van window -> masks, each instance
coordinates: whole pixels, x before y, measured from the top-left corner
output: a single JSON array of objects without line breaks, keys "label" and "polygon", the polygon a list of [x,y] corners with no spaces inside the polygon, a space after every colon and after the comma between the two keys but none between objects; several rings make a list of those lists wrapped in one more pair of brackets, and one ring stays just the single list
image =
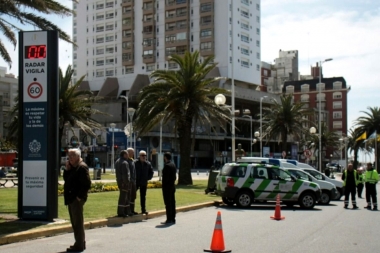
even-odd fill
[{"label": "van window", "polygon": [[[253,177],[255,178],[268,179],[268,173],[267,168],[263,167],[255,167],[252,169],[253,173]],[[252,175],[252,172],[251,173]]]},{"label": "van window", "polygon": [[278,169],[268,168],[269,179],[276,180],[282,180],[291,181],[291,176],[289,174],[282,170]]}]

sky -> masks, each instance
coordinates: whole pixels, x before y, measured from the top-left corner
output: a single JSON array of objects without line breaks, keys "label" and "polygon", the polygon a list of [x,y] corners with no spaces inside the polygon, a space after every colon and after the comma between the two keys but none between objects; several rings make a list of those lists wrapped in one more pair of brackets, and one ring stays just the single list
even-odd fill
[{"label": "sky", "polygon": [[[311,66],[330,57],[334,60],[323,64],[323,71],[324,77],[344,77],[351,90],[348,95],[348,129],[353,127],[355,119],[364,115],[362,111],[368,111],[368,107],[380,107],[380,96],[378,89],[380,81],[380,1],[374,0],[261,0],[261,60],[272,64],[274,59],[278,57],[279,50],[298,50],[299,58],[299,70],[301,75],[309,75]],[[60,41],[59,65],[63,70],[72,62],[72,46],[68,43]],[[53,17],[48,18],[53,22],[60,25],[61,29],[72,35],[72,18]],[[7,46],[14,60],[12,68],[8,72],[18,75],[17,50],[13,51],[13,46]],[[72,2],[68,0],[59,0],[63,5],[71,6]],[[0,66],[9,66],[0,58]]]}]

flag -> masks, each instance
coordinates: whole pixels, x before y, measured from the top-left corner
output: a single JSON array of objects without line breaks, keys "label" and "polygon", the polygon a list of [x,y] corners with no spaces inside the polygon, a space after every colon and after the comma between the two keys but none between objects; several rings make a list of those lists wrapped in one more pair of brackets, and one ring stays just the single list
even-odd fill
[{"label": "flag", "polygon": [[367,140],[374,139],[375,139],[376,133],[377,135],[376,131],[372,133],[367,139]]},{"label": "flag", "polygon": [[365,140],[367,138],[366,133],[365,131],[364,133],[357,138],[356,141],[363,140]]}]

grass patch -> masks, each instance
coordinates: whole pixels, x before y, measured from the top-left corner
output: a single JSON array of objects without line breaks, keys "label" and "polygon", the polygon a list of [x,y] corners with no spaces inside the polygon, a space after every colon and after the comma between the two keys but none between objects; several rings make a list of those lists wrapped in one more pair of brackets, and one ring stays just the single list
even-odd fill
[{"label": "grass patch", "polygon": [[[2,203],[0,207],[0,236],[7,234],[48,226],[45,222],[30,222],[14,220],[14,217],[17,216],[17,188],[5,188],[0,189],[1,201]],[[113,217],[117,214],[117,204],[119,193],[118,191],[112,191],[110,192],[106,192],[92,193],[88,195],[88,199],[84,207],[84,213],[85,221],[89,221],[94,220]],[[204,191],[207,186],[207,180],[194,180],[193,185],[185,186],[177,186],[176,195],[176,203],[177,207],[206,202],[220,199],[220,198],[210,194],[206,195]],[[146,203],[147,211],[151,211],[164,210],[164,205],[161,188],[152,188],[147,190]],[[67,208],[64,204],[63,196],[58,196],[58,218],[61,219],[69,220],[69,216]],[[140,203],[140,196],[138,190],[137,195],[135,212],[141,212]]]}]

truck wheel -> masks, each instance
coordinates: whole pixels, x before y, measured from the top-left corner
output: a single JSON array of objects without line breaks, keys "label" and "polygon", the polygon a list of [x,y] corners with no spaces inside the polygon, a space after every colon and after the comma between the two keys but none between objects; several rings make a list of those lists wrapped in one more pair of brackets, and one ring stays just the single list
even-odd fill
[{"label": "truck wheel", "polygon": [[320,198],[320,202],[319,200],[318,203],[324,205],[328,205],[330,202],[330,194],[329,192],[324,190],[324,192],[323,190]]},{"label": "truck wheel", "polygon": [[233,206],[234,204],[234,200],[232,199],[230,199],[226,197],[222,197],[222,199],[223,203],[229,206]]},{"label": "truck wheel", "polygon": [[247,191],[241,191],[240,193],[239,191],[235,198],[235,200],[236,204],[240,207],[249,207],[253,201],[253,198],[251,193]]},{"label": "truck wheel", "polygon": [[299,203],[302,208],[310,209],[314,208],[316,202],[315,195],[313,193],[309,192],[306,192],[302,194],[299,200]]}]

